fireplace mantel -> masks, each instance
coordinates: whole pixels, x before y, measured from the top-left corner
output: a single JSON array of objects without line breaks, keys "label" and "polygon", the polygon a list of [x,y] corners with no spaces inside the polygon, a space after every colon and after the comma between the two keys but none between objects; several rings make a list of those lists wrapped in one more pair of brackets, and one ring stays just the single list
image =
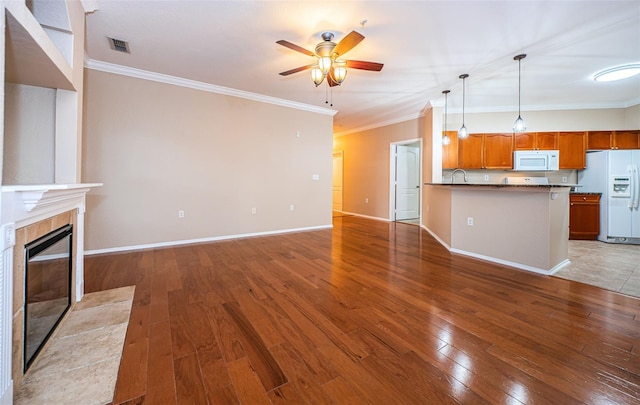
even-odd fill
[{"label": "fireplace mantel", "polygon": [[103,186],[102,183],[79,183],[77,184],[53,184],[31,185],[5,185],[1,188],[3,195],[13,194],[13,220],[17,226],[26,225],[31,222],[39,220],[44,217],[75,207],[80,207],[84,208],[84,201],[86,193],[92,188]]}]

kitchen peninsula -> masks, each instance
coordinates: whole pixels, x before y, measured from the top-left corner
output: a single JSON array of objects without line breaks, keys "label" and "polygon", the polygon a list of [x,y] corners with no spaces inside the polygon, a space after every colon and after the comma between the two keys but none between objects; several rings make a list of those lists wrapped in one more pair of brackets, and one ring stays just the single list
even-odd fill
[{"label": "kitchen peninsula", "polygon": [[534,272],[548,275],[553,274],[568,263],[568,243],[569,199],[570,185],[543,185],[483,184],[459,183],[452,184],[440,183],[426,183],[424,225],[435,238],[452,252],[470,256]]}]

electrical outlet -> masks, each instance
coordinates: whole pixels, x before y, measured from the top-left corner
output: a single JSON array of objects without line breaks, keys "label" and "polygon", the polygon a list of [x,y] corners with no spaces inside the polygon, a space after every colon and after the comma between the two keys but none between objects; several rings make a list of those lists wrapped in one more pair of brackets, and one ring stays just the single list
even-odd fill
[{"label": "electrical outlet", "polygon": [[300,131],[296,131],[296,137],[299,138],[301,137],[301,135]]},{"label": "electrical outlet", "polygon": [[320,179],[320,178],[319,174],[313,174],[312,176],[312,180],[317,181]]},{"label": "electrical outlet", "polygon": [[369,199],[367,198],[365,198],[365,203],[368,204],[369,203]]},{"label": "electrical outlet", "polygon": [[562,182],[565,183],[567,182],[567,177],[562,177]]},{"label": "electrical outlet", "polygon": [[486,174],[484,176],[484,181],[489,181],[489,176],[490,175]]},{"label": "electrical outlet", "polygon": [[251,214],[255,215],[257,212],[257,210],[254,206],[251,210]]},{"label": "electrical outlet", "polygon": [[179,210],[178,213],[178,217],[179,219],[183,219],[185,216],[185,211],[183,210]]},{"label": "electrical outlet", "polygon": [[295,209],[295,208],[294,204],[290,204],[289,209],[290,211],[294,211]]},{"label": "electrical outlet", "polygon": [[468,217],[467,220],[467,225],[469,226],[473,226],[474,224],[474,218],[472,217]]}]

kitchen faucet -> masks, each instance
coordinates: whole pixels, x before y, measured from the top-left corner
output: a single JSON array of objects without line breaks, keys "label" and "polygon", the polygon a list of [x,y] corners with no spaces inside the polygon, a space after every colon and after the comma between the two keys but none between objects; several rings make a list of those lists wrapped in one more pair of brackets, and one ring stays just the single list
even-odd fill
[{"label": "kitchen faucet", "polygon": [[454,177],[457,172],[462,172],[463,174],[463,178],[464,182],[467,182],[467,177],[466,172],[462,169],[458,168],[454,170],[453,171],[451,175],[451,183],[455,182],[454,181]]}]

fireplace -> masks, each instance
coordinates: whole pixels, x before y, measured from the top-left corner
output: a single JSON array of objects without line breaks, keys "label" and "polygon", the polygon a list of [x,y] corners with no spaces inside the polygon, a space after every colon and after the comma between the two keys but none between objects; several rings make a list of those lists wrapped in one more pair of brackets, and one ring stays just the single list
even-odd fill
[{"label": "fireplace", "polygon": [[71,289],[73,237],[73,226],[68,224],[49,233],[25,245],[25,284],[24,289],[25,293],[23,366],[26,371],[71,306]]}]

